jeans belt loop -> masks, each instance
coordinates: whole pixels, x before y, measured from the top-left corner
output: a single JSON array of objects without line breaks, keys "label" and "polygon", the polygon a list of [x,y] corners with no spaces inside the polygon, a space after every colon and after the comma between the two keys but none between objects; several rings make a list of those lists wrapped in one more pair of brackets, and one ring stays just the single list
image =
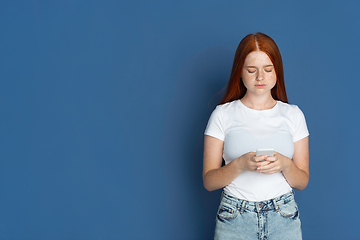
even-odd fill
[{"label": "jeans belt loop", "polygon": [[275,199],[276,198],[272,199],[276,212],[277,211],[279,210],[278,204],[277,204]]},{"label": "jeans belt loop", "polygon": [[225,193],[226,192],[222,191],[220,199],[221,202],[224,197]]},{"label": "jeans belt loop", "polygon": [[240,213],[243,213],[244,211],[245,206],[246,202],[246,200],[243,200],[240,208]]}]

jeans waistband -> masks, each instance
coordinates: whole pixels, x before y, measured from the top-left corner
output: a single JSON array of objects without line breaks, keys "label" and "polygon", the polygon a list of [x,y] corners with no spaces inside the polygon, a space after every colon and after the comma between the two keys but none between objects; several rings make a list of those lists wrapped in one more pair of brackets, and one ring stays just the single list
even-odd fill
[{"label": "jeans waistband", "polygon": [[266,211],[272,209],[278,210],[278,206],[285,204],[291,201],[294,201],[294,192],[292,191],[288,193],[278,197],[268,200],[259,202],[249,201],[237,198],[229,195],[224,192],[222,194],[222,201],[237,207],[242,213],[244,210],[251,211],[259,212],[262,211]]}]

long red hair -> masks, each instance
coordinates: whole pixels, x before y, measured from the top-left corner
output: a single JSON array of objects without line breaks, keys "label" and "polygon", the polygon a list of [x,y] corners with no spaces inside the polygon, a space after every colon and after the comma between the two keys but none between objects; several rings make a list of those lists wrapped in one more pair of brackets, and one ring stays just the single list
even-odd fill
[{"label": "long red hair", "polygon": [[242,70],[245,59],[250,52],[257,51],[261,51],[267,54],[274,66],[275,71],[277,78],[276,85],[272,88],[271,92],[272,96],[275,100],[279,100],[283,102],[288,103],[288,101],[285,87],[283,65],[281,55],[279,50],[274,40],[265,34],[259,32],[255,34],[250,34],[243,38],[239,44],[235,54],[233,65],[229,81],[227,85],[227,89],[226,93],[223,98],[220,102],[220,105],[234,100],[241,99],[245,94],[247,89],[246,89],[241,78]]}]

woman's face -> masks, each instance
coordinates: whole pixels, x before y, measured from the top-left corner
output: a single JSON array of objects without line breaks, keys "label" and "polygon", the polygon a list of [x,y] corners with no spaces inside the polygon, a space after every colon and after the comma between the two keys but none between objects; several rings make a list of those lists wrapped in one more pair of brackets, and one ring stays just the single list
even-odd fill
[{"label": "woman's face", "polygon": [[258,95],[271,94],[271,89],[275,86],[277,77],[276,76],[275,69],[272,62],[267,54],[261,51],[254,51],[249,53],[246,58],[243,65],[241,77],[244,84],[247,89],[247,94]]}]

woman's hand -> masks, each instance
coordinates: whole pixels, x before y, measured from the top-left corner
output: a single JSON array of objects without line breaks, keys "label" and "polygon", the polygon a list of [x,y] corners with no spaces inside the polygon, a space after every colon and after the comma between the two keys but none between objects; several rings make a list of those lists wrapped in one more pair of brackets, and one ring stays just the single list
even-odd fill
[{"label": "woman's hand", "polygon": [[243,171],[257,171],[258,168],[261,167],[268,165],[269,163],[266,159],[266,155],[258,156],[257,157],[255,152],[249,152],[236,159],[236,160],[238,164],[238,168]]},{"label": "woman's hand", "polygon": [[277,152],[275,152],[274,156],[265,156],[265,160],[266,164],[262,165],[259,165],[256,170],[256,171],[261,173],[268,174],[268,175],[283,171],[289,168],[292,162],[293,161],[289,158]]}]

